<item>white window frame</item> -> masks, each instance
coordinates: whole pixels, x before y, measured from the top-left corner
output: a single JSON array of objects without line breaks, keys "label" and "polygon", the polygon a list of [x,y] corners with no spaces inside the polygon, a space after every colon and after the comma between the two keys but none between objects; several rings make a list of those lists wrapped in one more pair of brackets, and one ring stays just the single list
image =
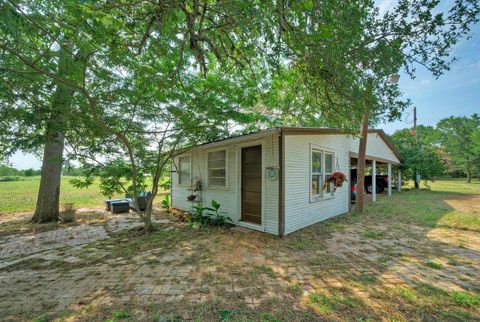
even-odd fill
[{"label": "white window frame", "polygon": [[[178,157],[178,177],[177,181],[179,186],[190,187],[192,183],[192,159],[191,155],[183,155]],[[190,172],[188,183],[182,183],[181,180],[181,159],[185,159],[183,158],[189,158]]]},{"label": "white window frame", "polygon": [[[322,156],[324,166],[323,170],[324,182],[326,182],[326,176],[329,175],[331,176],[335,171],[334,170],[335,155],[334,153],[330,151],[324,150]],[[327,173],[326,170],[325,163],[326,155],[331,155],[332,157],[331,172]],[[330,197],[334,195],[334,190],[333,183],[330,183],[328,186],[326,191],[325,192],[326,195]],[[323,186],[322,188],[322,193],[323,191]],[[328,191],[329,189],[330,191],[330,192]]]},{"label": "white window frame", "polygon": [[[227,190],[228,186],[228,149],[225,147],[220,147],[222,148],[212,149],[207,151],[206,156],[206,174],[207,188],[211,189],[226,190]],[[214,185],[210,184],[210,174],[209,161],[210,153],[218,152],[220,151],[225,151],[225,184],[224,186]]]},{"label": "white window frame", "polygon": [[[332,175],[334,171],[334,167],[335,153],[331,150],[316,146],[311,144],[309,154],[309,190],[310,202],[314,202],[318,201],[331,199],[334,198],[334,194],[333,183],[329,183],[330,192],[324,191],[323,186],[325,184],[326,176],[328,175]],[[320,173],[312,171],[312,164],[313,152],[321,152],[321,171]],[[323,184],[320,188],[320,194],[313,194],[312,186],[313,182],[312,177],[315,175],[320,175],[320,184]],[[326,173],[325,162],[325,155],[327,154],[332,155],[332,172]]]}]

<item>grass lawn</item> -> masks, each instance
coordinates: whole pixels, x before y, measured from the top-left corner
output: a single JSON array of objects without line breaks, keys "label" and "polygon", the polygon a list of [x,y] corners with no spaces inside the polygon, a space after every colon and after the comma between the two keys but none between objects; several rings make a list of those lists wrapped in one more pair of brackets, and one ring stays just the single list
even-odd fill
[{"label": "grass lawn", "polygon": [[478,208],[480,201],[480,181],[475,180],[470,183],[466,183],[466,179],[450,178],[436,180],[435,182],[429,182],[427,187],[423,182],[418,192],[411,189],[398,194],[395,193],[391,198],[386,198],[384,193],[375,204],[371,203],[366,207],[366,212],[369,217],[376,217],[389,218],[399,221],[413,223],[423,226],[430,227],[448,227],[469,230],[480,231],[480,215],[478,212]]},{"label": "grass lawn", "polygon": [[[40,182],[40,176],[34,177],[22,177],[22,180],[10,182],[0,182],[0,214],[7,214],[17,212],[23,212],[34,211]],[[106,197],[101,194],[98,181],[86,189],[81,189],[75,188],[69,181],[74,177],[63,176],[61,182],[60,204],[67,203],[74,203],[77,208],[84,207],[90,207],[103,206]],[[124,196],[120,194],[112,196],[116,198]],[[157,197],[159,202],[162,198]]]}]

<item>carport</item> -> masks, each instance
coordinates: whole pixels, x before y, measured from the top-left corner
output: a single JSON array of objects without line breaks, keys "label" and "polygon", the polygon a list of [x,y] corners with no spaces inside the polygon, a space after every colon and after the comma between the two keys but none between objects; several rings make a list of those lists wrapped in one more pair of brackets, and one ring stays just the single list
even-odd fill
[{"label": "carport", "polygon": [[[373,203],[377,200],[377,193],[381,193],[386,188],[388,196],[392,196],[392,188],[394,184],[397,191],[401,191],[401,176],[400,163],[369,156],[367,154],[366,161],[366,176],[371,175],[371,184],[367,186],[366,192],[371,194]],[[356,173],[358,165],[358,154],[356,153],[350,152],[350,172],[349,174],[352,181],[350,187],[352,187],[352,182],[356,185]],[[386,181],[386,187],[379,187],[377,185],[377,176],[387,176]],[[397,172],[395,178],[392,176],[393,172]],[[357,187],[358,190],[361,187]]]}]

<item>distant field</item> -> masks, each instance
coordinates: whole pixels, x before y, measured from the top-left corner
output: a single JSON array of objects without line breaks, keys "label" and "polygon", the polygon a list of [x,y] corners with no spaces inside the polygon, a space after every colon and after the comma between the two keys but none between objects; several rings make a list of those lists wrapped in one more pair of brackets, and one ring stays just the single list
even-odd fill
[{"label": "distant field", "polygon": [[[33,177],[23,177],[21,181],[7,182],[0,182],[0,214],[8,213],[33,211],[35,207],[40,180],[39,176]],[[68,181],[74,177],[63,176],[61,184],[60,204],[65,203],[74,203],[77,208],[82,207],[88,207],[101,206],[106,198],[100,193],[99,182],[96,182],[87,189],[77,189]],[[113,197],[122,197],[122,195],[117,195]],[[160,197],[158,201],[163,198]]]},{"label": "distant field", "polygon": [[[432,182],[431,180],[426,184],[422,181],[420,188],[423,189],[427,188],[437,192],[453,192],[469,194],[480,194],[480,182],[477,178],[473,178],[471,183],[468,184],[466,178],[440,178]],[[413,183],[411,180],[407,188],[413,188]]]}]

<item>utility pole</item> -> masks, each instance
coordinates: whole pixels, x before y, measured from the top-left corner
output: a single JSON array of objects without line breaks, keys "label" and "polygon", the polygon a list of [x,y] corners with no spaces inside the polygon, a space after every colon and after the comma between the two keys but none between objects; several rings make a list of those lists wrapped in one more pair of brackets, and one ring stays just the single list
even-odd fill
[{"label": "utility pole", "polygon": [[[414,147],[416,153],[417,151],[417,115],[416,106],[414,106],[413,114],[413,125],[414,143]],[[415,167],[414,175],[415,175],[414,179],[415,189],[419,189],[419,184],[420,178],[417,170]]]},{"label": "utility pole", "polygon": [[414,139],[414,145],[416,149],[417,143],[417,134],[416,130],[417,126],[417,121],[416,106],[414,106],[414,112],[413,110],[414,116],[413,123]]}]

